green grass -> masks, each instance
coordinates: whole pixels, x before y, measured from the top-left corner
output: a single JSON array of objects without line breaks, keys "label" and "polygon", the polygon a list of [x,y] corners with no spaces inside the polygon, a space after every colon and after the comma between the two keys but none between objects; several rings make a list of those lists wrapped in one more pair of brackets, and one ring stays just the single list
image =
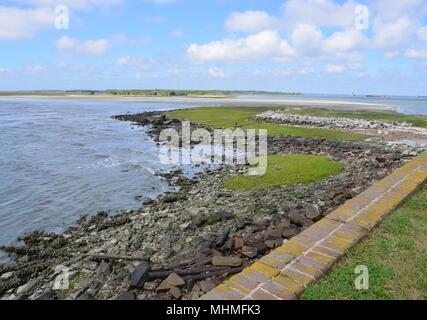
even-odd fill
[{"label": "green grass", "polygon": [[239,127],[245,129],[267,129],[270,136],[283,136],[287,135],[291,136],[308,137],[321,137],[329,139],[346,140],[363,140],[368,137],[364,135],[351,133],[335,130],[311,128],[305,128],[274,124],[262,122],[251,121],[250,118],[260,113],[270,109],[276,109],[278,108],[255,107],[210,107],[208,108],[199,108],[179,110],[172,111],[168,113],[168,117],[178,119],[185,120],[216,128],[230,128]]},{"label": "green grass", "polygon": [[326,157],[322,156],[308,155],[301,155],[293,154],[291,155],[272,155],[267,158],[268,162],[267,171],[263,176],[248,176],[242,175],[230,178],[225,181],[225,187],[233,190],[240,189],[251,190],[279,185],[291,185],[299,183],[309,183],[327,178],[337,174],[345,167],[345,164],[332,161]]},{"label": "green grass", "polygon": [[[388,216],[380,226],[365,240],[350,250],[346,256],[332,271],[306,290],[302,299],[420,299],[427,299],[427,186],[424,186],[421,190],[406,200],[403,206]],[[364,265],[368,267],[370,277],[368,290],[356,290],[354,285],[355,275],[354,271],[357,265]]]}]

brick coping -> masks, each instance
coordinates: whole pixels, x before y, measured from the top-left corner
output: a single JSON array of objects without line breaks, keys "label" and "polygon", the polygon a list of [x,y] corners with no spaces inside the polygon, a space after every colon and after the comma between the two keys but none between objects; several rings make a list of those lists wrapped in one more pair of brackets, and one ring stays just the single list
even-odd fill
[{"label": "brick coping", "polygon": [[395,209],[413,192],[427,180],[427,151],[408,162],[380,181],[375,183],[369,188],[302,232],[268,254],[201,297],[202,300],[282,300],[297,299],[301,295],[305,288],[330,270],[349,249],[364,238],[367,234],[383,220],[386,215]]}]

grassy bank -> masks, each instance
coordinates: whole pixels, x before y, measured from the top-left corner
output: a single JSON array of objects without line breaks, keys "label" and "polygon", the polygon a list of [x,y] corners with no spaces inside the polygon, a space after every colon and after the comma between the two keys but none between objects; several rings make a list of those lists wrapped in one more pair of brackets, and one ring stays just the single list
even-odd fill
[{"label": "grassy bank", "polygon": [[[332,271],[306,290],[302,299],[427,299],[427,186],[424,186],[421,190],[407,200],[403,206],[388,216],[378,229],[373,232],[369,237],[348,252],[346,256]],[[368,290],[356,290],[354,285],[355,275],[354,271],[357,265],[364,265],[368,267],[370,276]]]},{"label": "grassy bank", "polygon": [[367,136],[335,130],[296,127],[252,121],[250,118],[264,111],[278,108],[256,107],[212,107],[208,108],[200,108],[170,111],[167,115],[171,118],[186,120],[212,127],[219,128],[225,128],[240,127],[244,129],[267,129],[270,136],[283,136],[287,135],[291,136],[310,137],[322,137],[330,139],[345,140],[365,140]]},{"label": "grassy bank", "polygon": [[246,176],[244,175],[233,177],[225,181],[225,186],[230,189],[234,190],[239,189],[252,190],[262,188],[266,188],[277,185],[290,185],[300,183],[310,183],[315,181],[322,180],[339,173],[345,166],[344,164],[332,161],[323,156],[305,155],[274,155],[268,156],[268,163],[267,172],[262,176]]}]

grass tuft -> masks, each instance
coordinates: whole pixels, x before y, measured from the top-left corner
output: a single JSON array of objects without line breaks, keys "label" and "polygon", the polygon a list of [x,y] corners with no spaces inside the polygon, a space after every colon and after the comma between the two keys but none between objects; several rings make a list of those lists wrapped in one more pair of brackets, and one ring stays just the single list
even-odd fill
[{"label": "grass tuft", "polygon": [[267,158],[268,163],[266,175],[260,176],[249,176],[241,175],[227,179],[224,184],[226,188],[234,190],[242,189],[247,190],[251,190],[280,185],[291,185],[301,183],[305,184],[325,179],[331,176],[338,174],[345,166],[345,164],[333,161],[324,156],[291,154],[293,155],[272,155]]}]

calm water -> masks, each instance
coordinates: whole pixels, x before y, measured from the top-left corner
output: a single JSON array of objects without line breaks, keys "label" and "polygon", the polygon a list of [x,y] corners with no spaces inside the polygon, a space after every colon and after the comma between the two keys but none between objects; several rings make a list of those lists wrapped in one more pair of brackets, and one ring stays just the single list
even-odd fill
[{"label": "calm water", "polygon": [[158,151],[145,132],[144,128],[133,126],[128,122],[113,120],[110,116],[129,112],[133,113],[150,110],[163,110],[187,106],[168,104],[152,104],[87,100],[27,99],[0,99],[0,244],[10,243],[19,235],[38,229],[57,232],[74,223],[81,215],[92,214],[108,208],[112,213],[122,210],[141,207],[141,200],[136,197],[154,197],[168,190],[168,185],[157,176],[153,175],[153,171],[169,169],[159,164]]},{"label": "calm water", "polygon": [[[101,210],[108,210],[112,213],[141,206],[141,197],[154,197],[170,189],[168,185],[157,176],[153,175],[155,171],[171,169],[160,164],[158,158],[158,150],[142,128],[130,125],[130,123],[111,119],[111,115],[187,107],[192,105],[102,100],[83,100],[12,98],[0,98],[0,244],[6,244],[15,240],[17,236],[36,230],[44,230],[58,232],[71,225],[82,215],[93,214]],[[399,107],[401,112],[427,114],[427,99],[396,98],[390,99],[358,99],[347,96],[316,96],[294,97],[294,99],[332,99],[389,104]],[[289,99],[290,95],[280,97]]]},{"label": "calm water", "polygon": [[332,100],[352,102],[384,105],[396,107],[396,110],[401,113],[408,114],[422,114],[427,115],[427,97],[416,97],[394,96],[385,98],[381,97],[351,96],[353,95],[332,95],[310,94],[306,94],[302,95],[294,95],[296,96],[288,95],[252,95],[240,96],[243,97],[249,97],[251,98],[256,97],[263,98],[267,97],[270,99],[282,99],[299,101],[310,100]]}]

